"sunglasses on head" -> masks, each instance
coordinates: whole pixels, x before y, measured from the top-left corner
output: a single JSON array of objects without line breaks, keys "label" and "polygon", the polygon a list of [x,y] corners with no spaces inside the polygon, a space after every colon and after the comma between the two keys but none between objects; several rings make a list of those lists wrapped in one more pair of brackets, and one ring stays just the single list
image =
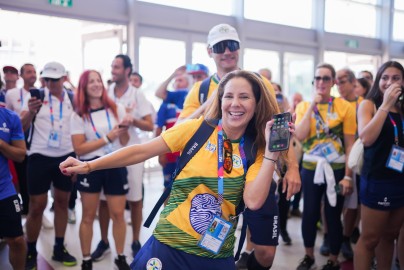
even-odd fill
[{"label": "sunglasses on head", "polygon": [[237,51],[240,47],[239,43],[238,41],[230,40],[224,40],[212,46],[212,48],[213,52],[217,54],[221,54],[225,52],[226,47],[232,52]]},{"label": "sunglasses on head", "polygon": [[43,79],[47,82],[51,81],[52,82],[57,82],[61,79],[59,78],[45,78]]},{"label": "sunglasses on head", "polygon": [[223,147],[224,145],[224,161],[223,166],[224,170],[228,173],[231,173],[233,165],[233,161],[232,159],[233,153],[232,144],[230,140],[229,139],[225,139],[224,142]]},{"label": "sunglasses on head", "polygon": [[324,82],[329,82],[333,79],[329,76],[322,76],[324,77],[319,76],[315,76],[314,79],[314,81],[318,82],[322,80]]}]

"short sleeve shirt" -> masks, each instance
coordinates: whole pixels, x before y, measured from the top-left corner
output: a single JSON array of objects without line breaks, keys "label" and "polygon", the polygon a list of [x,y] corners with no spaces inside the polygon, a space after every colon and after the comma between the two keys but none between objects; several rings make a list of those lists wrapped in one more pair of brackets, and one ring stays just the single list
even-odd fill
[{"label": "short sleeve shirt", "polygon": [[[224,243],[220,253],[216,255],[198,247],[197,243],[200,237],[206,230],[211,220],[216,213],[218,206],[216,198],[218,189],[217,184],[218,178],[217,127],[208,139],[175,179],[168,203],[162,212],[153,234],[161,242],[190,254],[213,258],[225,258],[233,255],[235,237],[234,232],[237,226],[233,227]],[[249,168],[244,179],[244,170],[239,149],[239,142],[232,142],[233,152],[233,168],[230,174],[224,173],[224,201],[220,208],[222,218],[229,220],[229,216],[235,215],[236,207],[242,198],[245,181],[253,181],[257,176],[262,163],[262,153],[257,155],[255,162]],[[203,117],[187,121],[173,127],[161,135],[171,151],[182,151],[187,143],[202,123]],[[171,236],[175,234],[175,239]]]},{"label": "short sleeve shirt", "polygon": [[27,99],[27,96],[31,97],[30,96],[30,92],[22,88],[15,88],[8,91],[7,92],[6,97],[5,99],[7,108],[14,111],[19,115],[23,106],[24,99]]}]

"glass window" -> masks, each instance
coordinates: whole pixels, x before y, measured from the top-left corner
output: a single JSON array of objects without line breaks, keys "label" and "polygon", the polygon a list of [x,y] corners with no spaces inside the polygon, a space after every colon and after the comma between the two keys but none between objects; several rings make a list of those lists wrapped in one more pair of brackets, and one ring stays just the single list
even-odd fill
[{"label": "glass window", "polygon": [[400,0],[395,0],[394,3],[394,8],[399,10],[403,10],[404,12],[404,1]]},{"label": "glass window", "polygon": [[219,0],[221,1],[213,0],[196,1],[182,0],[169,0],[171,1],[163,0],[138,0],[140,1],[163,5],[170,6],[187,9],[211,13],[225,15],[227,16],[232,15],[233,6],[234,2],[231,0]]},{"label": "glass window", "polygon": [[212,76],[216,71],[216,66],[213,60],[209,56],[207,50],[207,44],[205,43],[194,42],[193,44],[192,51],[192,64],[194,64],[198,63],[206,65],[209,69],[209,72]]},{"label": "glass window", "polygon": [[[393,32],[392,30],[393,40],[395,40],[404,41],[404,32],[402,27],[404,24],[404,10],[402,11],[398,11],[397,8],[394,12],[393,23]],[[404,4],[404,1],[402,1],[403,2]]]},{"label": "glass window", "polygon": [[280,72],[279,68],[280,64],[279,56],[278,52],[262,50],[245,48],[244,52],[244,56],[243,60],[244,66],[243,68],[250,71],[258,72],[259,69],[263,68],[267,68],[271,70],[272,74],[272,81],[276,82],[280,82]]},{"label": "glass window", "polygon": [[154,94],[158,86],[172,74],[174,70],[180,66],[185,64],[185,42],[181,41],[146,37],[141,37],[139,43],[139,72],[143,77],[144,81],[142,88],[148,100],[152,102],[153,106],[157,109],[159,108],[161,101]]},{"label": "glass window", "polygon": [[371,1],[335,0],[326,0],[325,13],[325,31],[343,34],[348,34],[376,38],[376,28],[377,6]]},{"label": "glass window", "polygon": [[244,14],[245,18],[249,19],[280,24],[304,28],[312,28],[312,0],[281,0],[283,1],[275,0],[268,0],[264,1],[260,0],[244,0]]},{"label": "glass window", "polygon": [[295,93],[298,92],[303,95],[304,100],[312,100],[312,82],[314,75],[313,71],[314,69],[314,56],[310,55],[291,53],[284,53],[284,82],[283,88],[286,96],[289,98]]}]

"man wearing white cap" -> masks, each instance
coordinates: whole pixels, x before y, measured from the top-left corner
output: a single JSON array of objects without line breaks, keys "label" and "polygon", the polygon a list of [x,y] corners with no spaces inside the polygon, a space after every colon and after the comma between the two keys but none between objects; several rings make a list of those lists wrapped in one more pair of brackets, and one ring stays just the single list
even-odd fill
[{"label": "man wearing white cap", "polygon": [[[237,32],[235,28],[227,24],[220,24],[213,27],[209,32],[207,40],[208,45],[207,50],[210,57],[215,61],[217,72],[210,77],[201,82],[196,82],[188,94],[184,103],[184,107],[177,122],[190,118],[197,118],[202,115],[212,100],[209,97],[213,96],[222,77],[228,73],[240,69],[238,65],[240,45],[240,40]],[[239,261],[236,265],[238,269],[247,269],[251,270],[270,269],[272,265],[278,243],[278,235],[277,228],[278,212],[277,205],[270,203],[275,195],[275,188],[271,188],[270,193],[264,206],[261,210],[253,211],[246,209],[243,214],[248,226],[251,230],[251,237],[247,237],[247,246]],[[296,159],[293,151],[288,151],[288,169],[284,177],[282,192],[287,192],[287,200],[300,190],[301,182]],[[269,91],[275,98],[275,92],[270,82],[261,76],[261,78]]]},{"label": "man wearing white cap", "polygon": [[68,202],[72,184],[71,178],[60,174],[59,164],[69,156],[74,156],[69,128],[70,118],[73,111],[73,105],[63,85],[66,78],[66,72],[64,66],[56,62],[46,63],[41,76],[46,82],[46,88],[37,97],[29,95],[24,101],[21,113],[21,120],[25,131],[31,126],[31,144],[28,152],[27,179],[30,198],[30,205],[26,225],[26,234],[28,250],[26,265],[27,269],[36,269],[36,260],[37,256],[36,243],[39,235],[43,213],[47,203],[47,194],[52,182],[54,188],[54,210],[55,242],[52,259],[61,263],[66,266],[76,266],[76,259],[70,255],[64,246],[64,239],[67,223]]}]

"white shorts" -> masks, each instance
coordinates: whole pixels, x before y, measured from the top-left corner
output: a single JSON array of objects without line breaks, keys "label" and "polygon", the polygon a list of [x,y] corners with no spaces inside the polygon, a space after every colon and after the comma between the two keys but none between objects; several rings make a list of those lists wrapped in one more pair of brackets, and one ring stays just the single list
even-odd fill
[{"label": "white shorts", "polygon": [[[129,191],[126,195],[127,200],[131,202],[136,202],[142,200],[143,196],[142,187],[143,183],[144,163],[145,162],[142,162],[137,164],[128,166],[126,167],[128,172],[127,177],[129,187]],[[106,200],[106,198],[103,191],[101,191],[100,198],[100,200]]]}]

